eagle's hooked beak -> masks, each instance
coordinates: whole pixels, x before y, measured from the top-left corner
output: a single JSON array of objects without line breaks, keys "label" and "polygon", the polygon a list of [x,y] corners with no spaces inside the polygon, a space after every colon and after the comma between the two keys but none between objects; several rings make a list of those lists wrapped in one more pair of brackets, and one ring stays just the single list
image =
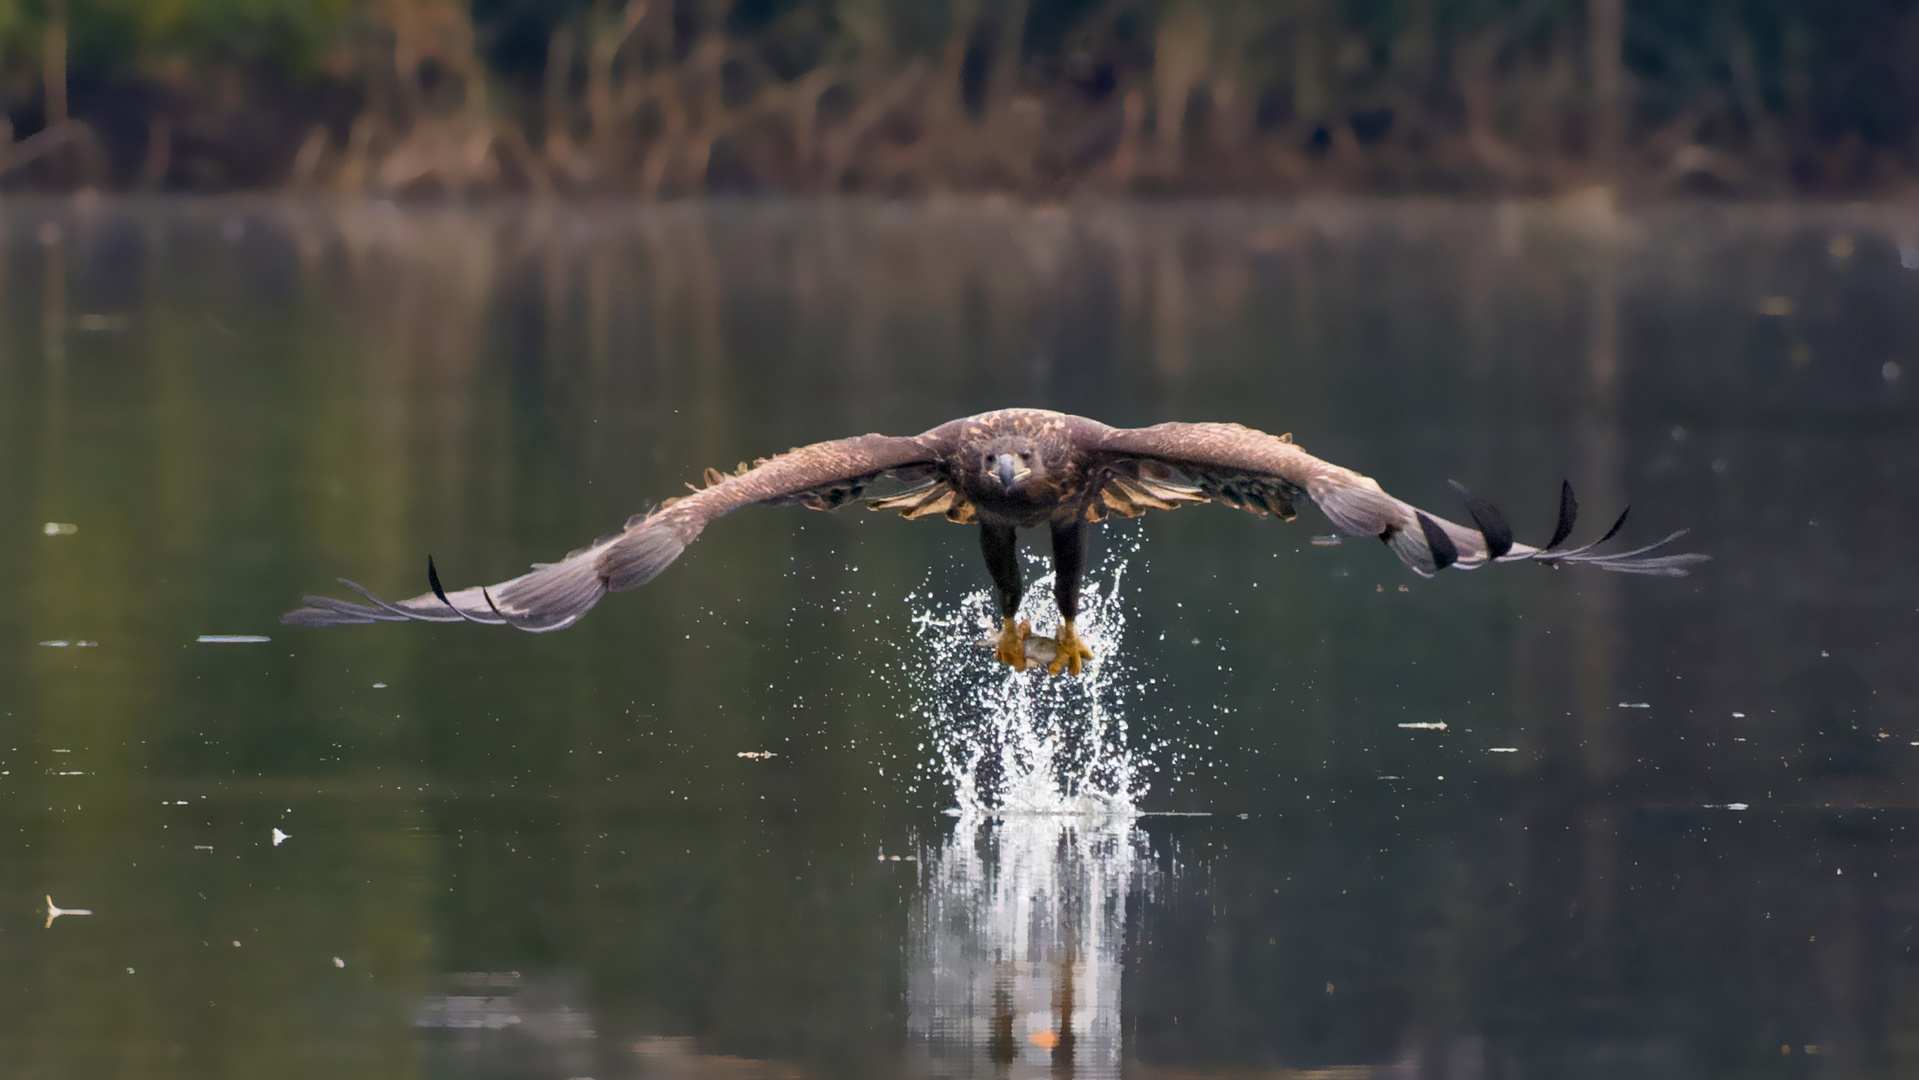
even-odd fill
[{"label": "eagle's hooked beak", "polygon": [[1015,453],[1002,453],[996,457],[996,471],[1003,487],[1010,489],[1014,484],[1030,475],[1031,469],[1023,464]]}]

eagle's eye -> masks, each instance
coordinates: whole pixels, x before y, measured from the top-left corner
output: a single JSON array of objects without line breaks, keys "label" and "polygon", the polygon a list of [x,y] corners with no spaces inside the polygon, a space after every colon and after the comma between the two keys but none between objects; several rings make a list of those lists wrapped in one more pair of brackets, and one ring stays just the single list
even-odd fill
[{"label": "eagle's eye", "polygon": [[1019,456],[1023,462],[1030,462],[1032,459],[1032,454],[1029,450],[1028,452],[1021,452]]}]

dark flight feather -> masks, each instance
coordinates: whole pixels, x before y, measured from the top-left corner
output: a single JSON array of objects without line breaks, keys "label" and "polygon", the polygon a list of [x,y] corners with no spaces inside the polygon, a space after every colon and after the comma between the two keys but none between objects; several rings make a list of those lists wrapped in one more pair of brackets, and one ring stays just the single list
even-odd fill
[{"label": "dark flight feather", "polygon": [[437,598],[449,607],[453,606],[447,598],[446,593],[438,577],[432,556],[429,554],[427,558],[427,573],[430,589]]},{"label": "dark flight feather", "polygon": [[1589,549],[1610,540],[1621,531],[1630,511],[1630,505],[1624,509],[1619,517],[1608,531],[1597,541],[1586,547]]},{"label": "dark flight feather", "polygon": [[1553,535],[1542,550],[1551,551],[1570,536],[1576,521],[1578,506],[1573,491],[1568,480],[1562,480],[1562,487],[1558,519]]},{"label": "dark flight feather", "polygon": [[1447,481],[1462,497],[1472,518],[1484,537],[1487,545],[1489,557],[1496,560],[1509,553],[1514,543],[1514,535],[1510,526],[1502,514],[1490,503],[1457,481]]},{"label": "dark flight feather", "polygon": [[1442,570],[1458,561],[1458,551],[1450,538],[1434,519],[1423,512],[1417,512],[1416,516],[1431,554],[1434,571]]}]

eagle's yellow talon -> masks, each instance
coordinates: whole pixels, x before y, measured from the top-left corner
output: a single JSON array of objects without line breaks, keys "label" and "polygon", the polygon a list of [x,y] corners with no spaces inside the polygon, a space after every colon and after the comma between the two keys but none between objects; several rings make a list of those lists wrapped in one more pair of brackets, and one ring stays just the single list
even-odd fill
[{"label": "eagle's yellow talon", "polygon": [[1093,653],[1078,636],[1072,619],[1063,620],[1055,637],[1056,655],[1047,668],[1049,675],[1059,675],[1063,670],[1072,675],[1080,674],[1083,661],[1093,659]]},{"label": "eagle's yellow talon", "polygon": [[1024,672],[1028,664],[1025,641],[1031,634],[1031,621],[1016,621],[1011,618],[1004,618],[1002,624],[1002,629],[995,647],[995,660],[1010,666],[1016,671]]}]

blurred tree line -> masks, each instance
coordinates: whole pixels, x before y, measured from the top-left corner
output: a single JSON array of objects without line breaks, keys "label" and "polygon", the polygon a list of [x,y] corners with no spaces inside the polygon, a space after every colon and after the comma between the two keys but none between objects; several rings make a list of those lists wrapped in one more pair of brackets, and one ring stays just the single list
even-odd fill
[{"label": "blurred tree line", "polygon": [[1602,183],[1635,194],[1702,192],[1765,196],[1903,191],[1919,171],[1919,0],[743,0],[0,0],[0,96],[8,129],[0,185],[213,190],[290,187],[417,196],[501,191],[667,197],[715,191],[1005,192],[1046,198],[1078,190],[1148,193],[1343,191],[1548,194]]}]

